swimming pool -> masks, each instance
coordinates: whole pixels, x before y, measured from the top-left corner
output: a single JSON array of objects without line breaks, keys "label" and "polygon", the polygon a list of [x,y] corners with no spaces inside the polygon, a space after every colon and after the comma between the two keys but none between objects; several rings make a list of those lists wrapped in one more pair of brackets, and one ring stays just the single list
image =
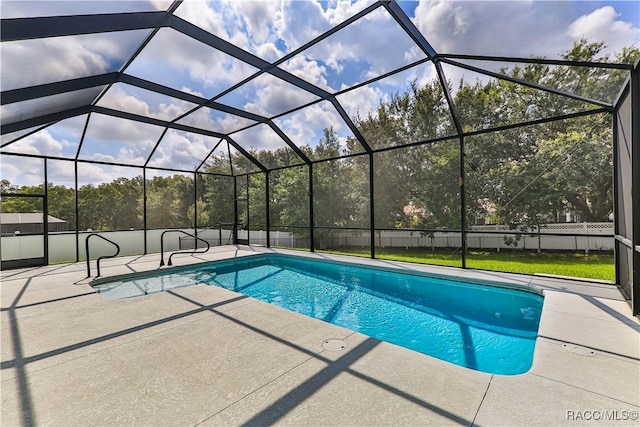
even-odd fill
[{"label": "swimming pool", "polygon": [[371,268],[356,264],[321,261],[283,255],[264,254],[207,263],[189,267],[156,271],[154,275],[131,277],[111,283],[97,282],[96,288],[106,298],[126,298],[196,284],[219,286],[309,316],[334,324],[459,365],[489,373],[511,375],[527,372],[531,366],[543,301],[543,297],[535,292],[498,286],[467,283],[446,278],[406,273],[402,270]]}]

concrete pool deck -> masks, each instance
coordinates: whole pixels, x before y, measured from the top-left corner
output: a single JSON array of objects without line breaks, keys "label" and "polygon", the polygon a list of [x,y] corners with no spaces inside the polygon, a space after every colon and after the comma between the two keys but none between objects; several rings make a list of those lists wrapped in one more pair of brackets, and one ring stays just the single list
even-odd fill
[{"label": "concrete pool deck", "polygon": [[[495,281],[509,281],[545,289],[545,300],[532,369],[525,374],[513,376],[492,375],[464,368],[220,288],[196,285],[124,300],[107,300],[93,291],[86,276],[85,262],[2,272],[1,297],[1,425],[109,426],[258,425],[477,425],[481,426],[542,425],[637,425],[640,406],[640,324],[615,286],[551,278],[418,265],[387,261],[288,251],[272,251],[314,257],[344,260]],[[104,260],[101,264],[103,277],[157,269],[160,255],[153,254]],[[270,249],[228,246],[215,248],[205,254],[173,257],[175,265],[240,256]],[[344,350],[322,345],[329,339],[345,340]]]}]

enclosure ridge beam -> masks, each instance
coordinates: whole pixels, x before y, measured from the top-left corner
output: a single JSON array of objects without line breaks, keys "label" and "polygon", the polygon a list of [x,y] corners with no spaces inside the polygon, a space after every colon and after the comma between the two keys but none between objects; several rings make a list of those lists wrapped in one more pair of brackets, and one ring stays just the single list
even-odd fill
[{"label": "enclosure ridge beam", "polygon": [[207,155],[197,167],[196,166],[195,172],[198,173],[200,169],[204,166],[206,162],[218,148],[222,142],[223,140],[224,139],[220,139],[214,146]]},{"label": "enclosure ridge beam", "polygon": [[458,134],[462,139],[463,133],[463,127],[461,123],[461,120],[456,107],[447,81],[446,76],[439,61],[434,61],[434,63],[442,90],[449,107],[450,112],[456,128]]},{"label": "enclosure ridge beam", "polygon": [[164,11],[156,11],[152,12],[139,12],[85,15],[37,17],[2,19],[0,23],[0,37],[2,42],[64,36],[135,30],[156,28],[166,26],[169,15]]},{"label": "enclosure ridge beam", "polygon": [[123,73],[119,78],[118,82],[127,84],[168,96],[196,104],[202,104],[209,101],[205,98],[175,89],[144,79],[129,74]]},{"label": "enclosure ridge beam", "polygon": [[[260,72],[243,81],[243,84],[254,78],[262,72],[266,72],[282,80],[308,92],[313,94],[322,99],[330,101],[338,111],[342,118],[367,152],[371,152],[371,149],[343,109],[332,94],[266,61],[184,20],[172,15],[169,19],[169,23],[170,27],[184,34],[236,58],[261,70]],[[237,84],[234,88],[239,87]]]},{"label": "enclosure ridge beam", "polygon": [[613,107],[611,103],[592,99],[573,94],[546,86],[533,83],[520,79],[511,77],[462,63],[455,61],[442,58],[441,61],[451,65],[466,69],[474,72],[525,86],[576,100],[604,107],[608,107],[612,110]]},{"label": "enclosure ridge beam", "polygon": [[[285,81],[309,92],[321,98],[326,99],[331,95],[329,93],[294,75],[242,49],[237,46],[186,21],[178,17],[172,15],[168,18],[170,27],[190,37],[246,63],[264,72],[268,73]],[[250,78],[255,78],[255,75]]]},{"label": "enclosure ridge beam", "polygon": [[309,158],[302,151],[271,119],[267,123],[272,130],[285,141],[285,143],[305,162],[303,163],[308,164],[311,162]]},{"label": "enclosure ridge beam", "polygon": [[166,126],[155,144],[153,148],[147,157],[147,158],[143,166],[144,167],[146,168],[154,155],[161,142],[165,136],[169,129]]},{"label": "enclosure ridge beam", "polygon": [[368,154],[373,152],[372,149],[346,112],[342,106],[336,98],[332,97],[330,101],[350,130]]},{"label": "enclosure ridge beam", "polygon": [[402,28],[428,57],[432,58],[438,75],[439,80],[448,104],[455,125],[458,133],[462,137],[463,130],[459,116],[449,89],[449,86],[438,58],[438,54],[398,4],[394,1],[385,1],[384,6]]},{"label": "enclosure ridge beam", "polygon": [[84,89],[112,84],[118,80],[118,72],[114,72],[104,74],[78,78],[15,89],[8,90],[0,92],[0,105],[5,105],[29,100]]},{"label": "enclosure ridge beam", "polygon": [[200,107],[206,107],[260,122],[264,122],[268,119],[262,116],[229,106],[204,98],[175,89],[131,75],[125,73],[120,77],[119,82],[126,83],[144,89],[182,100],[196,104],[199,106],[194,108],[187,113],[180,116],[177,120],[186,116]]},{"label": "enclosure ridge beam", "polygon": [[[236,150],[237,150],[258,167],[261,171],[267,173],[268,169],[252,155],[241,146],[234,140],[230,136],[226,136],[225,138],[229,144],[233,145]],[[231,156],[229,156],[230,160],[231,162]]]},{"label": "enclosure ridge beam", "polygon": [[268,121],[268,118],[260,115],[243,110],[230,106],[213,101],[209,101],[203,106],[206,107],[211,108],[216,110],[234,115],[248,119],[261,123]]},{"label": "enclosure ridge beam", "polygon": [[385,1],[384,5],[387,10],[393,17],[396,21],[403,29],[425,53],[431,58],[435,58],[437,54],[435,50],[426,39],[398,4],[394,1]]},{"label": "enclosure ridge beam", "polygon": [[154,118],[139,115],[118,110],[114,110],[106,107],[94,106],[91,112],[103,114],[130,120],[155,125],[157,126],[170,128],[220,138],[226,138],[225,134],[220,133],[185,125]]},{"label": "enclosure ridge beam", "polygon": [[253,66],[258,69],[263,70],[272,65],[270,63],[211,33],[185,20],[174,15],[168,16],[168,26],[177,31],[189,37],[229,55],[248,64]]}]

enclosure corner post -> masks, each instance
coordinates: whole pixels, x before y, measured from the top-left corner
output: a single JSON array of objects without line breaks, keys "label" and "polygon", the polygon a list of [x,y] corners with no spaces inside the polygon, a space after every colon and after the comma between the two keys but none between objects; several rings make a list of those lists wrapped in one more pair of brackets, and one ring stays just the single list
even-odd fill
[{"label": "enclosure corner post", "polygon": [[148,227],[147,216],[147,191],[146,166],[143,169],[143,175],[142,177],[143,181],[142,186],[143,184],[143,229],[144,251],[144,255],[148,255],[148,242],[147,244],[148,236],[147,231]]},{"label": "enclosure corner post", "polygon": [[48,181],[48,166],[47,157],[44,160],[44,191],[43,214],[43,246],[44,264],[47,265],[49,264],[49,232],[48,197],[49,192],[48,191],[49,184]]},{"label": "enclosure corner post", "polygon": [[270,230],[271,226],[270,221],[270,187],[269,183],[270,179],[270,175],[269,171],[265,171],[265,207],[266,213],[265,211],[266,225],[266,247],[269,248],[271,247],[270,238]]},{"label": "enclosure corner post", "polygon": [[309,173],[309,186],[308,184],[309,192],[309,226],[310,240],[310,244],[309,248],[311,252],[315,252],[315,248],[314,223],[314,202],[313,179],[313,163],[308,163]]},{"label": "enclosure corner post", "polygon": [[459,185],[460,191],[461,215],[460,219],[461,223],[461,264],[462,268],[466,268],[467,240],[467,231],[466,208],[465,181],[465,152],[464,137],[460,135],[460,166]]},{"label": "enclosure corner post", "polygon": [[237,178],[234,174],[233,178],[234,188],[233,186],[234,214],[234,222],[232,227],[232,231],[233,245],[237,244],[238,240],[238,221],[239,217],[238,206]]},{"label": "enclosure corner post", "polygon": [[[197,180],[197,174],[195,171],[193,176],[194,190],[194,221],[193,219],[194,234],[197,238],[198,234],[198,203]],[[198,244],[197,240],[195,241],[196,249]]]},{"label": "enclosure corner post", "polygon": [[374,193],[375,189],[374,184],[374,155],[372,151],[369,155],[369,187],[370,209],[370,257],[374,260],[376,256],[375,245],[375,204]]},{"label": "enclosure corner post", "polygon": [[632,167],[631,187],[632,195],[632,229],[633,237],[632,248],[633,276],[631,293],[632,303],[632,311],[634,315],[640,314],[640,166],[640,65],[640,61],[637,61],[631,75],[631,130],[632,148],[631,152],[632,159],[631,163]]}]

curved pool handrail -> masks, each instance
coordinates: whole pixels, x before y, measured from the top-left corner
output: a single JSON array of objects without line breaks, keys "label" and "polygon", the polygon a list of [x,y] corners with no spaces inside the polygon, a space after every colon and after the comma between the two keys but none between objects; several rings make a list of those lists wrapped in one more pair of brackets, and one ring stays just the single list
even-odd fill
[{"label": "curved pool handrail", "polygon": [[196,243],[196,248],[192,251],[177,251],[170,254],[168,260],[167,265],[171,266],[172,264],[171,259],[173,255],[180,254],[187,254],[206,253],[210,249],[210,245],[207,241],[192,234],[186,232],[182,230],[165,230],[161,235],[161,257],[160,266],[165,265],[164,260],[164,235],[167,233],[176,232],[181,233],[194,238],[195,239],[204,242],[207,246],[206,250],[202,251],[198,251]]},{"label": "curved pool handrail", "polygon": [[90,261],[89,240],[92,236],[96,236],[112,244],[116,247],[116,252],[112,255],[105,255],[98,257],[97,262],[97,274],[96,278],[100,276],[100,260],[108,258],[113,258],[119,255],[120,251],[120,246],[113,241],[97,233],[92,233],[87,236],[85,243],[86,256],[87,268],[87,277],[91,277],[90,268]]}]

